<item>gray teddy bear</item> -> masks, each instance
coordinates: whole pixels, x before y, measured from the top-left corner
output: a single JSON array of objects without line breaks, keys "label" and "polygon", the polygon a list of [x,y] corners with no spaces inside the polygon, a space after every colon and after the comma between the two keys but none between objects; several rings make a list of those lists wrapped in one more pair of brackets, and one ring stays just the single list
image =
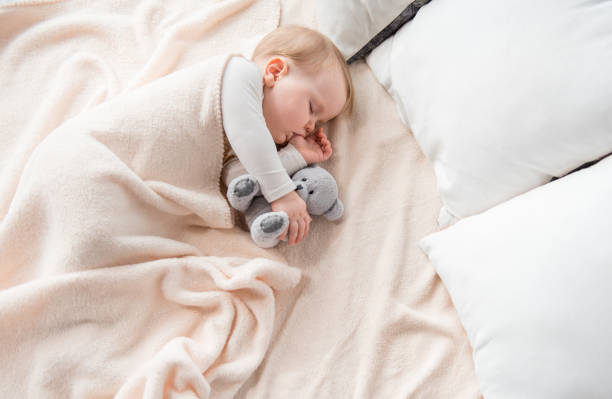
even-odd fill
[{"label": "gray teddy bear", "polygon": [[[237,177],[230,182],[227,193],[227,197],[231,206],[237,210],[244,213],[246,221],[251,233],[252,238],[257,245],[263,248],[271,248],[278,244],[280,235],[284,232],[290,222],[286,212],[273,212],[271,206],[262,195],[259,184],[253,176],[247,174]],[[312,215],[322,215],[327,219],[332,221],[338,219],[342,216],[344,208],[342,203],[338,197],[338,188],[335,180],[329,172],[318,166],[308,166],[293,174],[292,179],[296,185],[296,192],[306,203],[308,212]]]}]

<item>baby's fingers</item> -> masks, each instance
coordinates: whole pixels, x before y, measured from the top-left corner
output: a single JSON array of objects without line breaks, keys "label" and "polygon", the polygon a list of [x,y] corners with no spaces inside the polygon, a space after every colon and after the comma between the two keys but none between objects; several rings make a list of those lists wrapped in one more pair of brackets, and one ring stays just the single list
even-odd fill
[{"label": "baby's fingers", "polygon": [[280,240],[285,240],[286,237],[289,230],[289,227],[287,227],[284,231],[279,237]]},{"label": "baby's fingers", "polygon": [[319,144],[323,144],[327,143],[329,144],[330,142],[327,136],[321,128],[318,132],[317,130],[316,140]]},{"label": "baby's fingers", "polygon": [[289,245],[294,245],[298,236],[299,230],[299,223],[296,221],[292,221],[291,223],[290,221],[289,234]]},{"label": "baby's fingers", "polygon": [[327,159],[331,156],[332,152],[332,146],[330,141],[325,138],[324,137],[319,144],[325,158],[326,159]]},{"label": "baby's fingers", "polygon": [[310,222],[312,219],[308,220],[307,220],[305,224],[305,229],[303,237],[305,238],[308,235],[309,231]]},{"label": "baby's fingers", "polygon": [[296,240],[296,244],[302,241],[306,234],[307,223],[304,221],[303,221],[299,223],[299,228]]}]

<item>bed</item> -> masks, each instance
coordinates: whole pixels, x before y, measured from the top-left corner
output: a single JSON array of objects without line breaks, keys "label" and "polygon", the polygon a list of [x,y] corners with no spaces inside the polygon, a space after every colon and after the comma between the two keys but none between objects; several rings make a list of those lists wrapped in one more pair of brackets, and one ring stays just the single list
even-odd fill
[{"label": "bed", "polygon": [[[272,0],[88,2],[66,1],[11,1],[0,3],[0,315],[1,397],[73,398],[511,398],[610,397],[612,390],[607,374],[612,355],[606,341],[612,332],[610,293],[612,162],[605,156],[612,151],[612,1],[545,0],[509,5],[502,1],[468,0],[394,1],[320,1]],[[200,84],[208,72],[199,70],[198,61],[233,51],[248,56],[259,39],[277,26],[292,22],[318,29],[334,40],[350,63],[356,91],[354,112],[326,125],[335,152],[323,166],[336,178],[346,214],[337,223],[315,218],[307,239],[297,246],[260,250],[227,214],[211,212],[221,200],[187,179],[201,179],[190,164],[215,161],[192,133],[199,127]],[[74,184],[85,175],[86,185]]]}]

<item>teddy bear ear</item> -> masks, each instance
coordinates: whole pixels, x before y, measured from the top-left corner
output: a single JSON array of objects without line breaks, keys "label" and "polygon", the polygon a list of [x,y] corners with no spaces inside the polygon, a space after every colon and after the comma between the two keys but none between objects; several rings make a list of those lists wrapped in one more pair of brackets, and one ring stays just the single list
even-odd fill
[{"label": "teddy bear ear", "polygon": [[334,221],[338,219],[342,216],[344,209],[343,203],[342,203],[340,199],[337,199],[334,203],[333,205],[324,215],[325,218],[331,221]]}]

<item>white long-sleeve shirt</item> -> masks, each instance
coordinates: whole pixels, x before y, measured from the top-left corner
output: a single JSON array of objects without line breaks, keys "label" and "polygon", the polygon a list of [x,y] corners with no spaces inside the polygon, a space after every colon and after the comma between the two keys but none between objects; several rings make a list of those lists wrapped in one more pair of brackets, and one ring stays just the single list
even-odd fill
[{"label": "white long-sleeve shirt", "polygon": [[263,99],[263,78],[256,64],[242,57],[232,57],[228,62],[223,78],[221,103],[224,128],[230,145],[237,158],[231,158],[224,164],[223,177],[226,186],[233,178],[246,173],[253,175],[259,182],[264,196],[269,203],[296,189],[296,187],[289,176],[307,165],[301,155],[293,146],[289,145],[277,152],[277,148],[268,129],[264,119],[262,107]]}]

